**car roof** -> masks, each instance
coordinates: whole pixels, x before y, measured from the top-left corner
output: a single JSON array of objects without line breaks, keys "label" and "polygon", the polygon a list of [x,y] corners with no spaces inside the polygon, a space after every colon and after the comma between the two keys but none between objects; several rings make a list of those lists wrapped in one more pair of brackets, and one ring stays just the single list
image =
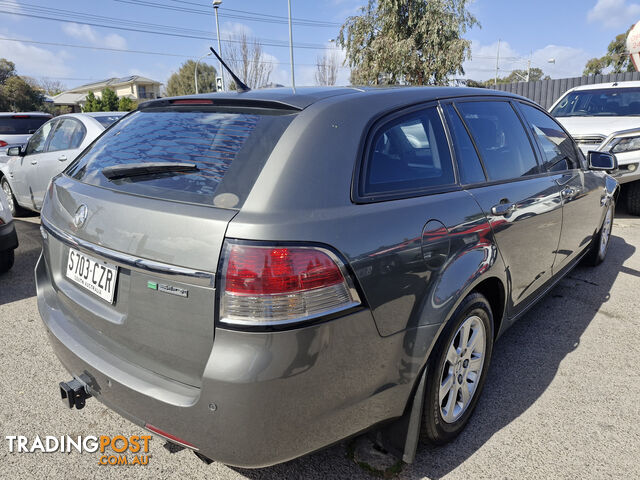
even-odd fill
[{"label": "car roof", "polygon": [[17,116],[15,115],[23,116],[31,116],[35,117],[37,116],[48,117],[52,117],[52,115],[48,113],[44,112],[0,112],[0,116]]},{"label": "car roof", "polygon": [[374,97],[380,95],[387,95],[392,92],[397,92],[398,96],[403,97],[410,101],[412,97],[420,101],[429,101],[444,98],[478,95],[505,96],[530,101],[525,98],[508,92],[480,88],[458,87],[402,87],[299,87],[294,90],[288,87],[251,90],[247,92],[225,92],[162,98],[139,104],[140,109],[167,105],[176,100],[208,99],[237,104],[275,104],[301,110],[319,101],[329,98],[345,95],[356,95],[364,97]]},{"label": "car roof", "polygon": [[82,115],[86,115],[92,117],[113,116],[123,116],[130,112],[111,111],[113,112],[88,112],[82,113]]}]

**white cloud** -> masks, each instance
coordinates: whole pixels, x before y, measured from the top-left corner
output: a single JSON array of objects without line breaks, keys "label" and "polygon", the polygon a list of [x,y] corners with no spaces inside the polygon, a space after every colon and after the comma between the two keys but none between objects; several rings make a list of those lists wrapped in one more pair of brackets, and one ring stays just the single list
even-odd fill
[{"label": "white cloud", "polygon": [[603,24],[607,28],[626,28],[640,16],[640,5],[636,3],[627,2],[627,0],[598,0],[593,8],[588,12],[587,16],[588,22],[595,22]]},{"label": "white cloud", "polygon": [[[55,52],[44,48],[22,42],[0,40],[0,57],[5,58],[15,63],[18,74],[36,77],[69,77],[72,73],[72,69],[66,65],[66,61],[73,57],[64,50],[59,50]],[[15,36],[10,33],[2,32],[3,36],[11,38]]]},{"label": "white cloud", "polygon": [[[527,62],[531,57],[531,66],[541,68],[545,74],[555,78],[560,78],[580,76],[587,61],[590,57],[586,51],[577,48],[566,46],[548,45],[531,53],[519,52],[512,48],[509,43],[502,41],[500,45],[500,56],[498,76],[503,77],[509,75],[512,70],[519,69],[523,70],[527,68]],[[483,45],[476,41],[472,41],[472,60],[466,61],[463,65],[465,71],[464,78],[472,79],[481,81],[490,79],[495,77],[496,58],[498,42],[488,45]],[[555,59],[555,63],[549,63],[549,59]]]},{"label": "white cloud", "polygon": [[75,23],[67,23],[62,26],[64,32],[71,37],[83,40],[95,46],[118,49],[127,49],[127,43],[125,38],[117,34],[113,33],[105,35],[101,35],[88,25],[83,25]]}]

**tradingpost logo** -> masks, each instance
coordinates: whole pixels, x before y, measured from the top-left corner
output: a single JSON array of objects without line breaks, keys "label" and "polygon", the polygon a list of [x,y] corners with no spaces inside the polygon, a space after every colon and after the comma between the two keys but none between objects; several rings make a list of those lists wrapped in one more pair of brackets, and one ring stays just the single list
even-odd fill
[{"label": "tradingpost logo", "polygon": [[135,435],[127,437],[122,435],[108,436],[104,435],[96,436],[82,436],[72,437],[67,435],[59,436],[49,436],[41,437],[37,435],[31,438],[20,435],[10,435],[4,437],[8,444],[9,453],[26,454],[39,452],[44,453],[71,453],[75,451],[82,453],[99,453],[98,464],[108,466],[133,466],[137,465],[144,466],[148,464],[150,458],[149,447],[151,435]]}]

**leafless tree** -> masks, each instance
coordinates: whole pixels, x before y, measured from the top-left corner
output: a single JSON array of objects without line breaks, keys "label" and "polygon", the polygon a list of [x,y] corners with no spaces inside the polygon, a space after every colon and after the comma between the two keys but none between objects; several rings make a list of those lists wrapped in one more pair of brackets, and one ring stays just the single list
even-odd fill
[{"label": "leafless tree", "polygon": [[68,89],[67,88],[66,85],[62,82],[58,80],[44,77],[38,81],[38,86],[47,94],[52,96],[60,93]]},{"label": "leafless tree", "polygon": [[222,56],[229,61],[227,62],[237,76],[250,88],[259,88],[269,83],[269,79],[273,69],[273,64],[266,59],[261,45],[257,39],[248,37],[245,33],[238,33],[230,36],[225,49]]},{"label": "leafless tree", "polygon": [[330,50],[322,55],[317,57],[316,81],[318,85],[328,85],[330,86],[335,85],[337,79],[337,75],[339,64],[338,55],[334,50]]}]

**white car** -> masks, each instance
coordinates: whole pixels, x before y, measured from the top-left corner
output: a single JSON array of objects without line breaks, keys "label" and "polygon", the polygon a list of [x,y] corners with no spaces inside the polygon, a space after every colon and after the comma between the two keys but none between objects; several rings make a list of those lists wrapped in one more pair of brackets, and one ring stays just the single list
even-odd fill
[{"label": "white car", "polygon": [[615,154],[618,162],[618,169],[611,173],[623,187],[623,192],[628,212],[640,216],[640,81],[630,81],[613,83],[585,85],[571,89],[558,99],[550,109],[551,113],[575,139],[578,146],[586,156],[588,151],[607,151]]},{"label": "white car", "polygon": [[3,192],[0,189],[0,274],[6,272],[13,266],[14,260],[14,251],[18,245],[18,241],[17,236],[13,222],[13,218],[6,199]]},{"label": "white car", "polygon": [[55,118],[42,125],[32,136],[25,147],[12,147],[7,150],[9,161],[5,164],[0,163],[0,186],[6,195],[9,208],[14,216],[19,213],[21,207],[38,212],[40,210],[46,189],[51,179],[62,171],[90,144],[108,127],[123,116],[126,112],[96,112],[63,115]]}]

